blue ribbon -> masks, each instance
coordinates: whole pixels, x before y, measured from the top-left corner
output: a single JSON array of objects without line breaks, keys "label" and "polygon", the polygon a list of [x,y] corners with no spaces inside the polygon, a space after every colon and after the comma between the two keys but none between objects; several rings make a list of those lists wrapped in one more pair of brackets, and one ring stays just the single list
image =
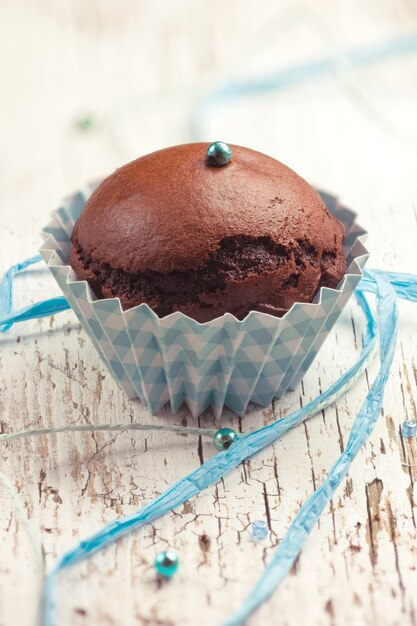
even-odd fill
[{"label": "blue ribbon", "polygon": [[[329,75],[338,68],[337,57],[329,56],[324,57],[288,67],[273,73],[244,80],[230,82],[214,89],[203,97],[195,111],[191,123],[191,132],[195,141],[200,140],[205,116],[212,109],[227,102],[246,97],[283,89],[319,77]],[[341,59],[343,63],[344,69],[352,69],[381,62],[385,60],[417,52],[417,36],[415,32],[408,35],[351,49],[343,52]]]},{"label": "blue ribbon", "polygon": [[17,311],[13,311],[13,286],[15,275],[32,265],[44,260],[40,255],[36,255],[29,258],[24,261],[10,267],[4,274],[0,283],[0,332],[5,332],[11,328],[14,323],[49,316],[69,309],[70,307],[65,297],[61,296],[56,297],[35,303]]}]

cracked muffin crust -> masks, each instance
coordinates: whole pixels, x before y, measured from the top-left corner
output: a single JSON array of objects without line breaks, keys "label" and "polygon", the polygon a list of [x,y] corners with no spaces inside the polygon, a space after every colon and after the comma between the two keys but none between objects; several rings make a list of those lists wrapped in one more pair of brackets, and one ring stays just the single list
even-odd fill
[{"label": "cracked muffin crust", "polygon": [[228,312],[242,320],[252,309],[280,316],[295,302],[311,302],[321,286],[336,287],[345,273],[346,263],[343,251],[344,227],[337,219],[330,215],[321,198],[309,184],[283,164],[268,156],[246,148],[232,145],[232,161],[223,167],[211,167],[205,157],[207,144],[197,143],[171,147],[142,157],[122,167],[102,182],[92,194],[74,228],[70,263],[79,279],[87,280],[98,298],[119,297],[125,309],[145,302],[161,317],[178,310],[203,323]]}]

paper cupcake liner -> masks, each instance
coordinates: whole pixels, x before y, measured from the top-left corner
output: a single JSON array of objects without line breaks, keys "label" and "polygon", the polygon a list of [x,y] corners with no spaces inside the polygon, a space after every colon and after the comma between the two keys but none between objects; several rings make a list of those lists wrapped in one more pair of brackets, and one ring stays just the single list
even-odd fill
[{"label": "paper cupcake liner", "polygon": [[368,255],[362,241],[366,233],[355,221],[356,214],[338,202],[335,196],[320,192],[330,212],[345,224],[347,235],[344,248],[347,261],[347,272],[337,289],[321,288],[313,303],[297,303],[281,318],[254,311],[241,322],[229,313],[202,325],[178,311],[160,319],[145,303],[123,312],[119,298],[97,299],[86,281],[79,281],[68,263],[71,250],[71,233],[87,199],[97,184],[93,184],[67,198],[42,232],[45,241],[40,251],[61,289],[112,375],[130,399],[137,397],[154,413],[169,402],[174,413],[184,402],[195,417],[210,406],[218,419],[225,405],[238,414],[244,413],[250,401],[265,407],[298,383],[307,371],[359,281]]}]

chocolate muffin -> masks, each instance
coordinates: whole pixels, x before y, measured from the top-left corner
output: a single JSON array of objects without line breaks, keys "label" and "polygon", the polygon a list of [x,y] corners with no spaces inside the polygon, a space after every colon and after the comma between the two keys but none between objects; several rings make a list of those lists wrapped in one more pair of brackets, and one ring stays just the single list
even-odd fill
[{"label": "chocolate muffin", "polygon": [[142,157],[122,167],[103,181],[88,200],[73,230],[70,263],[79,279],[87,280],[98,298],[119,297],[124,309],[146,302],[161,318],[177,310],[203,323],[228,312],[241,319],[254,310],[281,316],[296,302],[311,302],[321,286],[336,287],[345,273],[346,263],[343,251],[344,227],[327,209],[321,198],[308,183],[280,162],[264,154],[239,146],[231,146],[232,158],[220,167],[206,156],[207,144],[196,143],[171,147]]}]

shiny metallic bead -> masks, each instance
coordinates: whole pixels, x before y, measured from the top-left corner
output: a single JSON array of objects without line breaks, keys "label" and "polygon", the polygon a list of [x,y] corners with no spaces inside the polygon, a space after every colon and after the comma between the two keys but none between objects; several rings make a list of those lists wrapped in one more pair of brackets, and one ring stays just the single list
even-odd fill
[{"label": "shiny metallic bead", "polygon": [[252,537],[256,540],[264,540],[267,536],[269,531],[267,522],[263,520],[257,520],[251,523],[251,529]]},{"label": "shiny metallic bead", "polygon": [[215,142],[210,144],[207,149],[206,154],[209,164],[213,166],[223,166],[229,163],[232,157],[232,151],[229,145],[224,142],[220,141]]},{"label": "shiny metallic bead", "polygon": [[174,574],[178,568],[179,564],[179,559],[177,553],[172,549],[167,549],[157,555],[155,561],[154,566],[158,573],[166,578],[170,578]]},{"label": "shiny metallic bead", "polygon": [[401,430],[402,436],[406,438],[410,438],[416,436],[417,434],[417,421],[415,420],[407,420],[409,421],[404,421],[402,424]]},{"label": "shiny metallic bead", "polygon": [[222,451],[228,449],[234,442],[238,440],[238,436],[236,432],[229,428],[222,428],[217,431],[214,436],[213,440],[215,446],[217,450]]}]

